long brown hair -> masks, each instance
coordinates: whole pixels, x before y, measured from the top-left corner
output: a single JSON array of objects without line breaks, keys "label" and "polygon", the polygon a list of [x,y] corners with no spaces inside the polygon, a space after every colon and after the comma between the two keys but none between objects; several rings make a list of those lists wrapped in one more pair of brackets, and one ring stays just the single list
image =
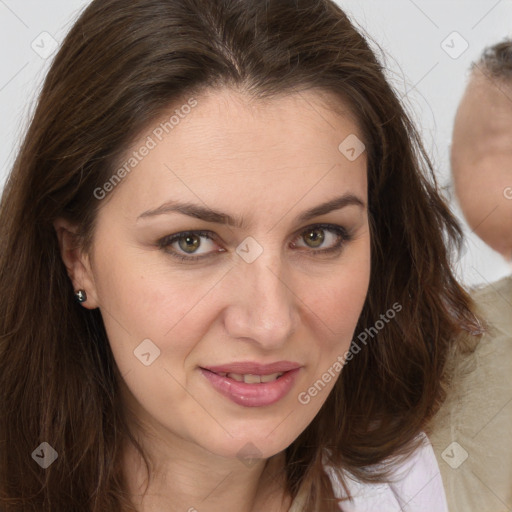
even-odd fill
[{"label": "long brown hair", "polygon": [[[116,512],[135,510],[128,497],[121,461],[123,443],[132,439],[119,397],[119,375],[98,309],[89,311],[77,304],[60,254],[53,221],[61,216],[80,227],[78,243],[87,250],[93,239],[95,218],[101,203],[93,192],[112,177],[121,156],[144,128],[180,99],[216,87],[238,87],[259,99],[309,89],[329,92],[349,106],[361,128],[368,159],[368,194],[371,225],[371,275],[369,293],[355,333],[368,331],[395,302],[402,306],[400,313],[346,365],[322,409],[302,434],[286,450],[286,483],[292,497],[303,491],[307,497],[304,511],[337,510],[332,487],[322,465],[322,454],[329,449],[329,464],[349,470],[365,482],[385,478],[386,472],[369,473],[368,468],[396,454],[411,452],[416,437],[443,399],[446,379],[445,360],[459,333],[478,328],[470,300],[451,272],[449,246],[460,244],[461,230],[438,191],[431,163],[414,127],[384,75],[383,68],[366,41],[340,9],[328,0],[94,0],[82,13],[63,42],[46,77],[33,118],[3,192],[0,215],[0,506],[5,512],[26,510]],[[34,450],[46,441],[59,455],[46,470],[34,462]]]}]

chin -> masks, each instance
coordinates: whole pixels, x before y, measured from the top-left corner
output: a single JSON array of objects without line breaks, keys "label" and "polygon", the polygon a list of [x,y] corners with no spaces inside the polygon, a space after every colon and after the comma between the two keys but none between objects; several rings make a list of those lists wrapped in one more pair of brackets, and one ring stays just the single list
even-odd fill
[{"label": "chin", "polygon": [[243,436],[230,438],[229,436],[218,443],[213,443],[209,446],[205,446],[210,452],[222,457],[233,459],[237,459],[248,466],[253,465],[257,460],[270,458],[286,449],[296,438],[288,439],[269,439],[267,435],[260,432],[253,435],[247,433]]}]

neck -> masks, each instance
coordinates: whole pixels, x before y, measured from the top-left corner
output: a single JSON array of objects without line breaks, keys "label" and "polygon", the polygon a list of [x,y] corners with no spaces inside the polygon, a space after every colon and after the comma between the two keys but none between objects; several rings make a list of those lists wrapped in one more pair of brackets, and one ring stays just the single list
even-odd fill
[{"label": "neck", "polygon": [[212,454],[202,448],[183,440],[171,446],[160,442],[148,453],[152,469],[150,482],[146,493],[147,476],[143,462],[139,454],[132,445],[126,448],[124,455],[124,465],[128,491],[133,502],[139,512],[224,512],[228,510],[236,510],[240,512],[279,512],[288,510],[291,502],[285,486],[285,458],[282,452],[268,459],[263,459],[249,466],[236,459],[230,459]]}]

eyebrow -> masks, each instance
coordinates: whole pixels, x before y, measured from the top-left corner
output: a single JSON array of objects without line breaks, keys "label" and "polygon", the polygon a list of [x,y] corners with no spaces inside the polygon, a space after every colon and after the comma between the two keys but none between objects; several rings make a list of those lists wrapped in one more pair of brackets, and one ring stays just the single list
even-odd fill
[{"label": "eyebrow", "polygon": [[[186,202],[168,201],[157,208],[143,212],[136,220],[172,213],[179,213],[212,223],[225,224],[238,229],[246,229],[247,225],[243,217],[234,217],[228,214],[195,204]],[[354,205],[364,209],[366,206],[365,202],[353,194],[347,193],[305,211],[297,217],[297,222],[304,222],[321,215],[349,206]]]}]

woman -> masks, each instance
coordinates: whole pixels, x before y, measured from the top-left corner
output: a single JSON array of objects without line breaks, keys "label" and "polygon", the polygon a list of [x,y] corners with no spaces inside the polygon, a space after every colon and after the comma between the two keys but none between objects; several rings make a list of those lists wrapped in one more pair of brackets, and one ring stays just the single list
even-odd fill
[{"label": "woman", "polygon": [[416,132],[367,43],[335,4],[327,0],[94,0],[69,32],[49,71],[30,127],[5,188],[0,213],[0,286],[2,435],[0,501],[4,510],[79,511],[225,511],[446,510],[438,468],[423,428],[444,397],[444,362],[457,334],[476,328],[469,298],[451,274],[445,241],[459,242],[461,231],[437,191],[431,166]]}]

